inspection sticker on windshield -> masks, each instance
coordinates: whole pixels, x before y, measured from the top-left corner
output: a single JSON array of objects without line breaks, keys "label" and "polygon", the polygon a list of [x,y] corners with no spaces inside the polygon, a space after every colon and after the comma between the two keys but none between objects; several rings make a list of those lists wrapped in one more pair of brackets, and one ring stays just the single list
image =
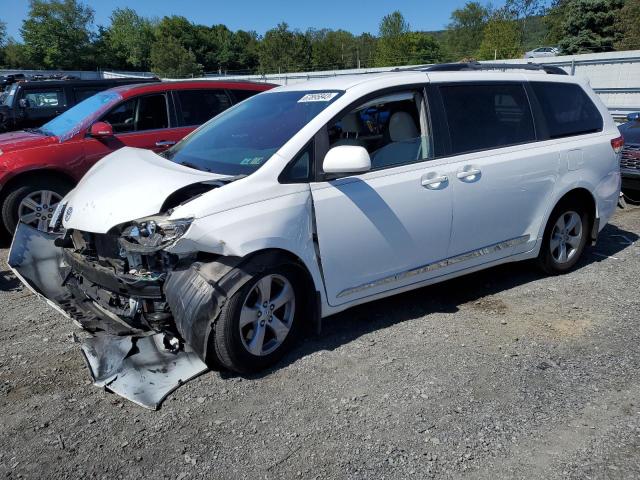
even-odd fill
[{"label": "inspection sticker on windshield", "polygon": [[328,102],[339,94],[336,92],[319,92],[317,93],[312,93],[304,95],[297,103],[316,102]]}]

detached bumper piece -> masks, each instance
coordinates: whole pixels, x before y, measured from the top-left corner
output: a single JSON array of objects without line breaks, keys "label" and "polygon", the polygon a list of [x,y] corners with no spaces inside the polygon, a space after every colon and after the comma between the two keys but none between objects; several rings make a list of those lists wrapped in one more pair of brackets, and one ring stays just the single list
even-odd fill
[{"label": "detached bumper piece", "polygon": [[81,349],[90,369],[95,385],[117,394],[146,408],[157,409],[169,394],[184,383],[208,370],[206,365],[187,344],[177,352],[165,346],[163,334],[147,335],[133,332],[97,307],[74,286],[69,274],[72,268],[64,262],[62,249],[55,246],[56,235],[43,232],[21,223],[17,227],[7,263],[15,275],[34,293],[63,315],[71,319],[95,336],[82,342]]},{"label": "detached bumper piece", "polygon": [[175,353],[165,347],[163,333],[143,337],[135,336],[115,336],[106,334],[92,337],[83,341],[81,347],[96,386],[104,388],[146,408],[156,410],[168,395],[184,383],[207,371],[208,368],[189,347]]}]

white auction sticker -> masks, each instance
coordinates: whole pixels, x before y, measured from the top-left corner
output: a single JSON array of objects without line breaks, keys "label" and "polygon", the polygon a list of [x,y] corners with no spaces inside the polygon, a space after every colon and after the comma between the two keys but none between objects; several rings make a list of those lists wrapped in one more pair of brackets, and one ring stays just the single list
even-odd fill
[{"label": "white auction sticker", "polygon": [[303,96],[297,103],[316,102],[328,102],[339,94],[336,92],[319,92],[317,93],[310,93]]}]

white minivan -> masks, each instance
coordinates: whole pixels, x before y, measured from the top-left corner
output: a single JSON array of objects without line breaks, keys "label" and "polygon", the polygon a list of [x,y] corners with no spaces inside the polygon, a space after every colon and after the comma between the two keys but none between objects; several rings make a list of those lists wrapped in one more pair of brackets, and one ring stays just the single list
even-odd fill
[{"label": "white minivan", "polygon": [[623,141],[607,110],[584,80],[532,65],[502,66],[489,72],[477,64],[459,65],[320,79],[277,88],[248,99],[215,117],[165,153],[124,147],[99,162],[61,202],[48,235],[21,224],[14,241],[9,262],[21,279],[59,310],[91,331],[162,332],[168,349],[191,348],[203,361],[243,373],[262,369],[274,363],[310,326],[319,328],[320,319],[353,306],[506,262],[534,259],[549,274],[564,273],[576,265],[587,243],[594,242],[616,208],[620,187],[619,156]]}]

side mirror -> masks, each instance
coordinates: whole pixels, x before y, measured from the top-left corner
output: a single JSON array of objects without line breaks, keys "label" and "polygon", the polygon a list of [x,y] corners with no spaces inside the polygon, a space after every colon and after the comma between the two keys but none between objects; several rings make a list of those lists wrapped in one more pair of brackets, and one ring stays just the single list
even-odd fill
[{"label": "side mirror", "polygon": [[640,112],[632,112],[634,113],[629,113],[626,118],[628,119],[626,120],[630,122],[633,121],[640,121]]},{"label": "side mirror", "polygon": [[109,137],[113,136],[113,128],[109,123],[105,122],[96,122],[91,125],[89,133],[92,137],[96,138],[100,138]]},{"label": "side mirror", "polygon": [[26,99],[22,98],[18,101],[20,109],[21,108],[27,108],[28,106],[28,101]]},{"label": "side mirror", "polygon": [[341,145],[332,148],[328,151],[324,159],[323,166],[324,173],[332,173],[339,174],[365,172],[371,170],[371,162],[369,154],[367,150],[361,146],[345,145]]}]

